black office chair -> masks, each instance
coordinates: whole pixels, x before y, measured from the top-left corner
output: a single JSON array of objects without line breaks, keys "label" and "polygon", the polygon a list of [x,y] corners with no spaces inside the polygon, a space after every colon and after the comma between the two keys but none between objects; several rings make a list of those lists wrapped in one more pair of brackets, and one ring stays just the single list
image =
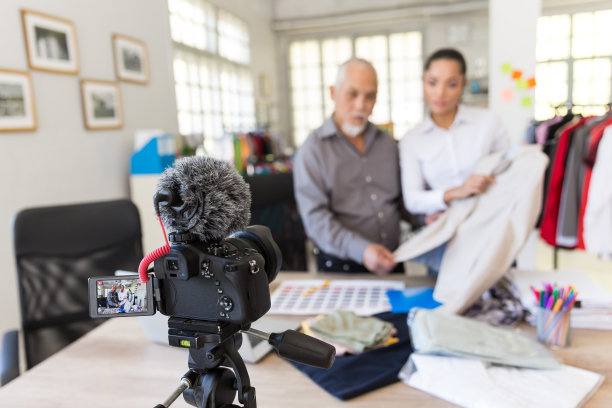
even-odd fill
[{"label": "black office chair", "polygon": [[245,177],[245,181],[249,184],[252,198],[251,207],[251,224],[265,225],[270,228],[273,238],[279,246],[283,259],[282,270],[289,271],[303,271],[307,269],[306,240],[306,234],[297,207],[294,196],[293,178],[292,173],[272,173]]},{"label": "black office chair", "polygon": [[[141,227],[138,211],[135,205],[127,200],[110,201],[29,209],[20,211],[15,217],[13,226],[14,244],[17,266],[23,336],[27,369],[32,367],[92,329],[102,321],[90,319],[88,312],[88,277],[113,275],[116,270],[136,271],[142,258]],[[19,374],[19,368],[14,366],[18,352],[15,332],[7,334],[12,348],[3,345],[2,368],[2,383],[6,383]],[[5,362],[12,359],[11,365]]]}]

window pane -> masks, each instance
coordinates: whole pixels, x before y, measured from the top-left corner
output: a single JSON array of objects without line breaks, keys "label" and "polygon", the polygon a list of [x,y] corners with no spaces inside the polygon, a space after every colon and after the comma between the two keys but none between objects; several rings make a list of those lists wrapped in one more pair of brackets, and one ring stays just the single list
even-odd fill
[{"label": "window pane", "polygon": [[216,45],[211,41],[210,36],[211,31],[214,32],[215,28],[214,10],[213,6],[201,0],[170,0],[168,4],[170,16],[170,24],[172,40],[191,46],[195,48],[212,52],[216,52]]},{"label": "window pane", "polygon": [[536,55],[538,61],[542,61],[564,59],[569,57],[570,20],[570,15],[558,15],[557,16],[541,17],[538,19],[537,28]]},{"label": "window pane", "polygon": [[422,34],[418,32],[394,33],[389,38],[390,60],[390,78],[391,90],[390,101],[392,109],[390,113],[393,124],[393,133],[395,138],[399,139],[403,137],[406,132],[423,119],[422,81]]},{"label": "window pane", "polygon": [[239,19],[228,13],[220,10],[218,14],[219,49],[219,54],[224,57],[230,60],[247,65],[250,61],[250,50],[248,28],[246,24]]},{"label": "window pane", "polygon": [[580,105],[604,105],[610,101],[610,86],[611,64],[609,58],[600,58],[575,61],[573,65],[573,103]]},{"label": "window pane", "polygon": [[594,25],[594,36],[593,40],[594,44],[594,55],[599,56],[612,55],[612,10],[605,10],[601,11],[595,12]]},{"label": "window pane", "polygon": [[554,107],[566,103],[568,99],[568,66],[567,62],[553,62],[551,63],[541,63],[537,65],[536,70],[535,106],[535,119],[542,120],[554,116]]},{"label": "window pane", "polygon": [[593,13],[579,13],[573,15],[572,30],[573,28],[572,49],[572,56],[575,58],[580,58],[592,56],[594,51],[593,24]]},{"label": "window pane", "polygon": [[[312,40],[300,41],[291,43],[289,47],[289,63],[292,105],[292,124],[294,140],[298,143],[301,144],[311,130],[319,126],[322,120],[321,67],[320,61],[321,49],[318,41]],[[312,117],[317,120],[311,121]]]}]

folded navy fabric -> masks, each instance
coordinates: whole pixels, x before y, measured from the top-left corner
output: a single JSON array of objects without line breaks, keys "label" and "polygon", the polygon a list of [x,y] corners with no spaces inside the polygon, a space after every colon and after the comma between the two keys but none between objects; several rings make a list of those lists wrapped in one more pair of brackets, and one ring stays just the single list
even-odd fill
[{"label": "folded navy fabric", "polygon": [[326,370],[292,362],[293,365],[308,376],[317,384],[331,394],[342,400],[347,400],[388,385],[398,381],[398,373],[404,365],[413,351],[409,337],[406,313],[397,313],[385,312],[374,316],[393,324],[397,330],[398,342],[390,346],[371,350],[355,355],[348,355],[337,357],[332,367]]}]

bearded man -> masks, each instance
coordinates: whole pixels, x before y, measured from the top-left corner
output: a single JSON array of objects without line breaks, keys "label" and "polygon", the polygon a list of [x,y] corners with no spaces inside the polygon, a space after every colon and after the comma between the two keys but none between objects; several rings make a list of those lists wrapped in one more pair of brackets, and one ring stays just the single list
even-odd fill
[{"label": "bearded man", "polygon": [[330,87],[331,97],[335,104],[334,113],[317,129],[312,132],[296,153],[294,163],[294,182],[296,202],[307,234],[316,246],[318,270],[328,272],[371,272],[381,275],[402,269],[394,260],[391,251],[398,247],[401,203],[399,157],[397,143],[390,135],[368,121],[374,107],[377,95],[377,74],[371,63],[354,57],[339,67],[335,86]]}]

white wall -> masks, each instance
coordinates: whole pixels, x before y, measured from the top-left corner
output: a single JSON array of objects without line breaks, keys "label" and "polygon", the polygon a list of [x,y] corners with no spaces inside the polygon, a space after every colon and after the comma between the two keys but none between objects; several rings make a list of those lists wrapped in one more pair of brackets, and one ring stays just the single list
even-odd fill
[{"label": "white wall", "polygon": [[[24,133],[0,133],[0,184],[5,196],[0,202],[0,259],[4,260],[0,273],[3,290],[0,300],[0,332],[19,326],[19,319],[16,274],[12,249],[11,218],[20,209],[27,207],[89,201],[95,201],[129,197],[129,162],[133,144],[133,134],[136,129],[159,128],[173,133],[177,131],[175,100],[171,66],[171,48],[168,23],[166,0],[107,0],[103,1],[83,0],[2,0],[0,15],[0,68],[23,70],[29,70],[25,48],[20,13],[23,7],[72,20],[76,28],[81,69],[78,75],[64,75],[31,70],[38,120],[38,130]],[[119,130],[88,131],[84,128],[80,98],[79,79],[84,78],[115,80],[111,39],[111,33],[120,33],[143,40],[148,46],[151,77],[148,86],[120,82],[124,108],[124,127]]]},{"label": "white wall", "polygon": [[[508,2],[504,0],[490,0],[489,15],[489,106],[500,118],[507,130],[512,141],[517,144],[523,140],[525,131],[534,114],[533,103],[529,106],[522,104],[522,97],[534,98],[534,89],[524,90],[518,90],[510,75],[501,71],[502,64],[509,63],[513,69],[521,70],[525,79],[535,76],[536,59],[535,44],[537,20],[541,13],[541,0],[517,0],[513,2]],[[513,94],[512,98],[502,96],[505,90],[512,90]],[[515,29],[520,26],[520,30]]]}]

